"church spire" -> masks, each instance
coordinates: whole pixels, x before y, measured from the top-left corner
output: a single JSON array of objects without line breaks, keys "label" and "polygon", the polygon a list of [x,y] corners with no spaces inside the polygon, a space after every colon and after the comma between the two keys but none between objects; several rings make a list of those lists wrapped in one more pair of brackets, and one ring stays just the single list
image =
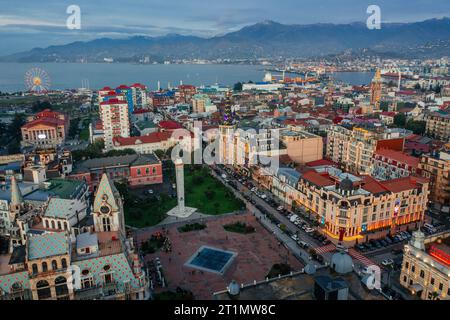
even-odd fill
[{"label": "church spire", "polygon": [[23,197],[22,195],[16,179],[15,176],[12,176],[11,181],[11,207],[13,207],[15,208],[22,205],[23,203]]},{"label": "church spire", "polygon": [[111,181],[106,173],[103,173],[102,177],[98,186],[94,201],[93,207],[94,225],[97,232],[119,231],[125,237],[125,226],[123,206],[121,196],[115,186],[113,181]]}]

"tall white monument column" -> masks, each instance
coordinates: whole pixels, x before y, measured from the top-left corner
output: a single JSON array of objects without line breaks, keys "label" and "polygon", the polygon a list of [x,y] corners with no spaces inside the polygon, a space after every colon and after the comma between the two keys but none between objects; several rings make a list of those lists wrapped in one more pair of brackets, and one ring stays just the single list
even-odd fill
[{"label": "tall white monument column", "polygon": [[175,162],[176,182],[177,192],[178,206],[178,210],[180,213],[184,212],[185,207],[184,188],[184,165],[181,159],[177,159]]},{"label": "tall white monument column", "polygon": [[175,216],[181,218],[185,218],[189,216],[196,211],[196,208],[186,207],[185,204],[184,180],[184,165],[182,159],[176,159],[175,162],[176,187],[177,189],[177,206],[169,211],[167,214],[171,216]]}]

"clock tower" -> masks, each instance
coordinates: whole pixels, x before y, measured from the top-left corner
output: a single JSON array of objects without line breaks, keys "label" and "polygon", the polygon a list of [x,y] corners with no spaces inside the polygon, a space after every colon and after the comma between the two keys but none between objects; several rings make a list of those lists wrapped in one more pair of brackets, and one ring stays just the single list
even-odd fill
[{"label": "clock tower", "polygon": [[125,236],[125,225],[123,207],[122,199],[113,182],[109,178],[106,173],[103,173],[101,180],[98,186],[97,192],[95,196],[93,207],[93,215],[95,230],[97,232],[104,232],[117,231],[123,236]]}]

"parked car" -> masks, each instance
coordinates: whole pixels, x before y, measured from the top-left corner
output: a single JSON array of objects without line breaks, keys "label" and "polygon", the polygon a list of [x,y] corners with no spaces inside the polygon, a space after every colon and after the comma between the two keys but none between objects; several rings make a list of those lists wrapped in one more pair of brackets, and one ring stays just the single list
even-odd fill
[{"label": "parked car", "polygon": [[382,265],[385,266],[389,266],[393,264],[394,262],[392,259],[388,258],[389,259],[385,259],[382,261]]},{"label": "parked car", "polygon": [[385,239],[381,239],[380,242],[381,245],[385,247],[388,245],[387,241]]},{"label": "parked car", "polygon": [[298,240],[298,236],[295,234],[294,234],[290,237],[295,241],[297,241]]},{"label": "parked car", "polygon": [[282,211],[284,209],[283,206],[279,206],[277,209],[277,211]]},{"label": "parked car", "polygon": [[360,244],[356,245],[357,250],[361,251],[363,252],[367,250],[367,249],[363,244]]},{"label": "parked car", "polygon": [[305,232],[307,233],[311,233],[315,231],[315,229],[311,228],[305,228]]},{"label": "parked car", "polygon": [[307,249],[309,247],[308,243],[307,243],[303,241],[298,241],[299,246],[303,248],[303,249]]},{"label": "parked car", "polygon": [[394,242],[390,239],[392,238],[387,237],[383,240],[386,241],[388,245],[390,245]]}]

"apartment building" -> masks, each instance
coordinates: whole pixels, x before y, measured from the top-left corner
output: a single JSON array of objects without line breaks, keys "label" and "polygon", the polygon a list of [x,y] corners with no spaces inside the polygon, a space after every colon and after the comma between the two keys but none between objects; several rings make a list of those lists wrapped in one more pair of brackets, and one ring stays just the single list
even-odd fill
[{"label": "apartment building", "polygon": [[108,150],[112,149],[114,145],[112,140],[116,137],[130,137],[130,125],[128,109],[128,103],[124,100],[114,99],[110,99],[100,103],[100,116],[103,126],[105,149]]}]

